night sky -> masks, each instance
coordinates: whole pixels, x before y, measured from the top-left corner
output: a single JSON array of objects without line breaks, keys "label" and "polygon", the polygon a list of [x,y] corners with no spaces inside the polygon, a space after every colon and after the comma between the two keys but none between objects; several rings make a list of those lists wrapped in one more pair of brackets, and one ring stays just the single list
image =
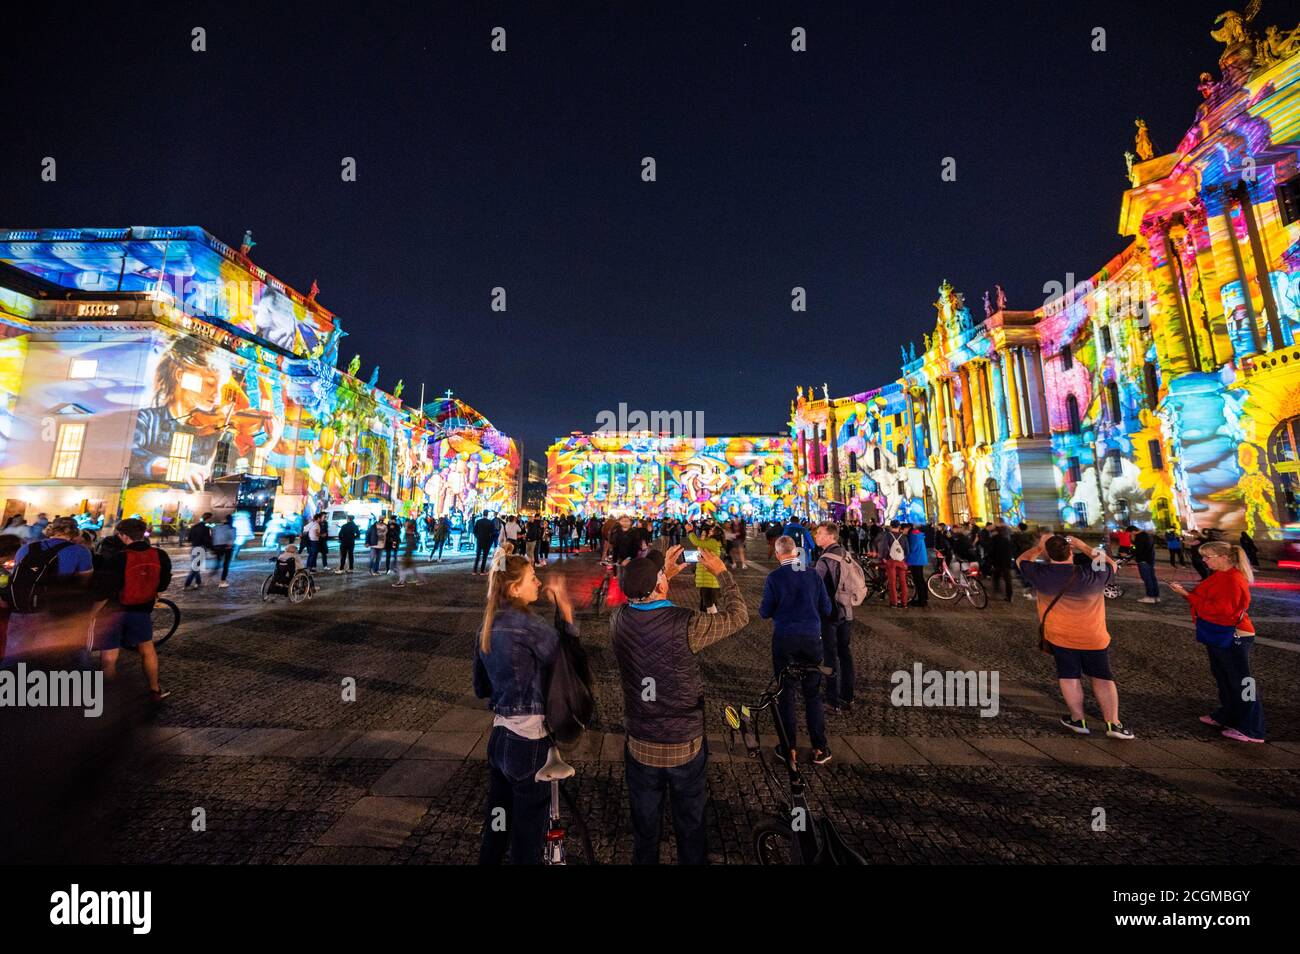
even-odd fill
[{"label": "night sky", "polygon": [[[361,352],[364,378],[378,362],[384,388],[404,377],[409,401],[451,387],[540,460],[554,436],[594,428],[601,409],[702,410],[710,434],[781,430],[795,384],[828,384],[835,395],[877,387],[898,377],[899,345],[932,329],[937,285],[948,277],[982,318],[981,293],[1000,281],[1013,308],[1036,308],[1045,282],[1089,275],[1126,245],[1116,231],[1135,116],[1147,119],[1158,152],[1170,151],[1193,121],[1198,73],[1216,70],[1220,45],[1207,34],[1228,1],[1057,3],[625,3],[411,4],[418,12],[372,2],[347,15],[280,4],[59,5],[4,16],[5,137],[0,153],[0,227],[199,225],[236,248],[246,228],[255,234],[254,261],[304,293],[314,277],[346,330],[339,363]],[[1260,24],[1295,20],[1293,5],[1266,0]],[[792,27],[808,29],[808,53],[790,51]],[[57,158],[58,182],[40,182],[43,156]],[[207,29],[207,53],[191,52],[191,27]],[[490,51],[492,27],[506,28],[508,53]],[[806,287],[808,312],[792,313],[789,292]],[[489,310],[492,287],[506,288],[508,311]],[[656,158],[658,182],[641,181],[642,157]],[[341,182],[340,162],[355,156],[358,181]],[[1107,53],[1090,50],[1095,26],[1107,29]],[[941,161],[956,158],[957,181],[941,182]]]}]

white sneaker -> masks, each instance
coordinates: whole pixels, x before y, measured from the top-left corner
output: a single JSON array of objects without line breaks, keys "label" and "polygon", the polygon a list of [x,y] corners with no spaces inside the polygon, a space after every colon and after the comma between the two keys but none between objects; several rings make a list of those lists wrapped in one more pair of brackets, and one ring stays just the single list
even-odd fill
[{"label": "white sneaker", "polygon": [[1159,598],[1154,597],[1144,596],[1138,600],[1139,603],[1150,604],[1158,604],[1161,602]]},{"label": "white sneaker", "polygon": [[228,588],[229,585],[227,581],[221,581],[219,584],[219,588]]}]

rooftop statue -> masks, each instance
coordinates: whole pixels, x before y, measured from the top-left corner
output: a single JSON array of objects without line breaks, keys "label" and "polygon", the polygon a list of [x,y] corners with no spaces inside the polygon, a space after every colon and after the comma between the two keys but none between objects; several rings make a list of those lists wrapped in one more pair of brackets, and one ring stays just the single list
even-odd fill
[{"label": "rooftop statue", "polygon": [[1256,42],[1256,62],[1262,65],[1269,65],[1291,56],[1300,51],[1300,25],[1287,33],[1282,33],[1276,25],[1266,27],[1265,36]]},{"label": "rooftop statue", "polygon": [[1153,158],[1155,154],[1154,147],[1149,136],[1148,128],[1145,120],[1139,118],[1134,121],[1137,128],[1135,139],[1135,147],[1138,158],[1142,161],[1147,161]]},{"label": "rooftop statue", "polygon": [[347,368],[347,372],[349,376],[356,377],[361,363],[361,359],[359,354],[355,354]]},{"label": "rooftop statue", "polygon": [[373,370],[371,375],[367,383],[368,387],[374,389],[377,385],[380,369],[377,364]]},{"label": "rooftop statue", "polygon": [[986,290],[983,295],[983,305],[986,318],[990,318],[993,313],[993,307],[990,298],[990,293]]},{"label": "rooftop statue", "polygon": [[1252,42],[1253,37],[1248,26],[1260,12],[1261,0],[1250,0],[1244,14],[1231,9],[1222,13],[1215,20],[1216,25],[1223,23],[1219,28],[1211,32],[1212,38],[1230,47]]},{"label": "rooftop statue", "polygon": [[994,289],[994,299],[997,312],[1005,310],[1007,302],[1006,296],[1003,287],[999,284],[995,284]]}]

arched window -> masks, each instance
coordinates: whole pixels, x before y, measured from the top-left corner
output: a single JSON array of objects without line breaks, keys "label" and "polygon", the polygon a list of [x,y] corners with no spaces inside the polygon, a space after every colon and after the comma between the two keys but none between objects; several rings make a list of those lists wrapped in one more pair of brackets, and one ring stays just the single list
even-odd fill
[{"label": "arched window", "polygon": [[1109,405],[1111,422],[1116,425],[1121,424],[1123,419],[1122,408],[1118,386],[1116,382],[1112,381],[1107,384],[1107,393]]},{"label": "arched window", "polygon": [[926,517],[927,521],[933,523],[939,521],[939,515],[937,501],[931,488],[927,485],[924,492],[925,501]]},{"label": "arched window", "polygon": [[994,520],[1002,515],[998,481],[990,477],[986,482],[985,487],[986,520]]},{"label": "arched window", "polygon": [[1120,527],[1127,527],[1131,521],[1131,514],[1129,501],[1125,498],[1120,498],[1115,501],[1113,513],[1117,522]]},{"label": "arched window", "polygon": [[960,477],[952,477],[948,486],[951,522],[958,523],[964,523],[970,520],[969,502],[964,482]]},{"label": "arched window", "polygon": [[1077,398],[1073,394],[1069,394],[1066,399],[1066,404],[1068,424],[1068,432],[1073,435],[1077,435],[1081,434],[1081,421],[1078,402]]},{"label": "arched window", "polygon": [[1282,523],[1289,524],[1300,520],[1300,474],[1295,469],[1300,461],[1300,415],[1281,422],[1270,437],[1268,448],[1268,461],[1274,474],[1277,515]]},{"label": "arched window", "polygon": [[857,455],[855,451],[849,451],[849,468],[850,472],[857,472],[858,470]]},{"label": "arched window", "polygon": [[1148,409],[1153,411],[1157,409],[1159,393],[1159,383],[1156,365],[1151,362],[1147,362],[1144,367],[1144,382]]},{"label": "arched window", "polygon": [[1072,370],[1073,364],[1073,357],[1071,347],[1068,343],[1061,349],[1060,354],[1062,371],[1068,371]]},{"label": "arched window", "polygon": [[878,470],[882,469],[882,457],[880,448],[878,445],[873,448],[874,469]]}]

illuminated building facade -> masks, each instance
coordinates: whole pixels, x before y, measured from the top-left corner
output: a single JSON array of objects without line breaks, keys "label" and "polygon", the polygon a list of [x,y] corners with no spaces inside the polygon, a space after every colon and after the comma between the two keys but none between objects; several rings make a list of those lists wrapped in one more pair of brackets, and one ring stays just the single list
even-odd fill
[{"label": "illuminated building facade", "polygon": [[790,439],[782,436],[674,437],[642,432],[575,433],[552,444],[547,453],[547,512],[554,514],[630,514],[683,517],[740,515],[762,518],[786,515],[794,506],[794,486]]},{"label": "illuminated building facade", "polygon": [[1122,203],[1119,231],[1134,241],[1086,282],[1069,281],[1039,309],[1009,311],[1000,289],[985,298],[983,321],[973,320],[962,296],[946,282],[940,287],[936,325],[920,353],[905,351],[901,377],[885,388],[837,400],[801,395],[791,409],[799,500],[814,514],[833,513],[837,504],[858,513],[875,488],[883,488],[883,516],[950,522],[972,519],[1097,528],[1127,525],[1247,531],[1262,541],[1300,527],[1300,70],[1300,30],[1257,32],[1238,14],[1225,14],[1214,36],[1225,44],[1218,81],[1203,73],[1196,122],[1172,153],[1156,157],[1142,126]]},{"label": "illuminated building facade", "polygon": [[255,482],[267,504],[257,518],[359,500],[402,512],[474,504],[513,488],[519,460],[512,443],[466,405],[449,397],[421,409],[403,405],[400,383],[391,395],[377,388],[378,368],[367,382],[358,378],[359,357],[344,371],[336,367],[342,330],[336,316],[250,262],[246,249],[234,250],[197,227],[15,231],[0,232],[0,492],[6,518],[13,514],[139,515],[160,525],[192,518],[230,496],[223,488]]}]

